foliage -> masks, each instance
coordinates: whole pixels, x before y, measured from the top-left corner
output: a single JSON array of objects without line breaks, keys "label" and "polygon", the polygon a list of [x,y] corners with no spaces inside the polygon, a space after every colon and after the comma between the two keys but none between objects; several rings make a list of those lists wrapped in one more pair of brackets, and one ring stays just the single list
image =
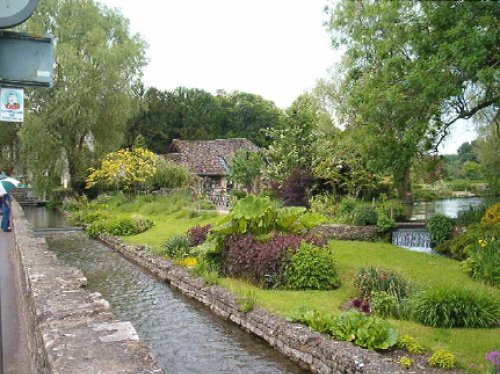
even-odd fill
[{"label": "foliage", "polygon": [[292,169],[290,173],[281,186],[278,193],[285,206],[302,206],[309,207],[309,201],[311,190],[313,186],[314,178],[309,168],[299,168],[297,167]]},{"label": "foliage", "polygon": [[405,356],[402,356],[399,361],[400,365],[405,369],[409,369],[410,368],[414,365],[414,360]]},{"label": "foliage", "polygon": [[137,135],[142,134],[147,140],[147,146],[156,153],[163,154],[174,139],[184,139],[189,140],[204,139],[247,138],[260,146],[267,145],[268,139],[262,130],[268,127],[274,127],[281,121],[282,111],[272,102],[257,95],[238,91],[230,92],[218,91],[215,95],[201,89],[181,87],[170,90],[161,90],[151,87],[143,93],[141,98],[145,104],[141,111],[132,121],[129,127],[127,137],[127,144],[131,145]]},{"label": "foliage", "polygon": [[158,157],[155,162],[156,170],[153,175],[150,182],[152,189],[160,189],[162,188],[166,189],[185,188],[191,185],[193,181],[193,177],[186,167],[176,164],[172,161],[166,160],[162,157]]},{"label": "foliage", "polygon": [[409,312],[405,310],[406,306],[405,302],[400,302],[397,297],[387,292],[383,291],[375,291],[371,293],[371,306],[375,314],[385,318],[404,319]]},{"label": "foliage", "polygon": [[239,311],[245,313],[251,312],[254,308],[256,300],[256,295],[254,291],[250,291],[246,293],[245,297],[238,300],[239,304]]},{"label": "foliage", "polygon": [[374,225],[376,224],[378,219],[376,210],[372,207],[366,206],[358,206],[353,209],[352,215],[352,224],[359,226]]},{"label": "foliage", "polygon": [[228,177],[230,180],[238,184],[242,184],[248,192],[253,193],[258,192],[258,182],[262,175],[265,162],[263,153],[259,152],[253,152],[242,149],[239,149],[234,155],[229,162],[230,166]]},{"label": "foliage", "polygon": [[[136,235],[147,230],[153,226],[153,222],[140,216],[135,216],[133,217],[117,217],[94,220],[86,227],[86,233],[91,238],[95,238],[102,234],[106,234],[120,236]],[[89,219],[88,214],[85,219]]]},{"label": "foliage", "polygon": [[457,360],[454,354],[444,349],[440,349],[433,353],[433,355],[428,359],[428,363],[432,366],[444,369],[451,369],[455,368]]},{"label": "foliage", "polygon": [[170,238],[165,244],[165,253],[168,257],[173,258],[181,258],[189,256],[192,254],[192,249],[190,246],[190,241],[186,235],[175,235]]},{"label": "foliage", "polygon": [[483,111],[484,117],[488,123],[479,130],[479,137],[477,147],[478,160],[481,166],[484,175],[488,183],[491,192],[496,194],[500,193],[500,152],[498,152],[500,145],[500,140],[499,113],[497,108],[493,115],[489,115],[489,111]]},{"label": "foliage", "polygon": [[181,258],[177,263],[181,266],[189,268],[193,268],[197,266],[198,264],[198,260],[196,257],[188,256],[187,257]]},{"label": "foliage", "polygon": [[355,312],[342,313],[342,314],[335,319],[331,329],[332,335],[341,340],[351,341],[355,344],[364,348],[375,350],[385,350],[390,348],[397,343],[398,335],[396,330],[386,321],[372,317],[368,317],[363,314]]},{"label": "foliage", "polygon": [[338,2],[331,1],[327,11],[330,17],[329,25],[334,46],[346,50],[343,59],[336,72],[339,83],[334,98],[336,112],[342,122],[349,128],[361,133],[359,146],[367,155],[378,155],[370,161],[371,168],[392,173],[401,198],[411,201],[411,187],[409,171],[416,154],[435,149],[447,135],[451,126],[460,119],[478,118],[478,113],[487,108],[497,108],[499,89],[494,51],[499,42],[497,31],[498,18],[495,2],[478,3],[457,1],[441,2],[373,1],[368,3],[346,0]]},{"label": "foliage", "polygon": [[283,277],[286,265],[289,260],[289,256],[297,250],[303,241],[310,242],[320,246],[326,244],[318,238],[314,237],[306,237],[295,235],[282,235],[278,234],[264,242],[256,240],[253,235],[235,235],[228,237],[225,241],[223,250],[221,254],[224,274],[235,277],[246,278],[253,282],[262,283],[266,287],[274,287],[281,286],[285,284]]},{"label": "foliage", "polygon": [[270,137],[271,143],[266,155],[269,163],[266,173],[272,179],[278,181],[283,181],[289,176],[294,168],[304,169],[309,169],[312,167],[314,151],[313,151],[318,140],[322,135],[318,128],[320,124],[326,122],[331,124],[331,120],[329,116],[321,106],[319,100],[314,96],[310,94],[303,94],[297,98],[287,110],[283,121],[279,124],[267,130],[266,135]]},{"label": "foliage", "polygon": [[146,63],[144,42],[138,35],[130,34],[128,21],[116,10],[105,7],[94,1],[49,0],[41,2],[33,16],[21,28],[35,35],[56,35],[55,50],[55,70],[53,87],[42,90],[28,91],[30,112],[21,130],[23,158],[34,177],[34,183],[39,191],[41,187],[47,192],[50,184],[60,183],[61,172],[66,169],[71,177],[71,187],[83,190],[87,170],[96,159],[120,146],[128,120],[138,111],[137,90],[142,68]]},{"label": "foliage", "polygon": [[427,229],[428,229],[432,239],[432,241],[438,245],[443,243],[445,240],[449,239],[452,230],[454,225],[452,219],[444,215],[440,214],[436,214],[428,220],[427,225]]},{"label": "foliage", "polygon": [[411,301],[411,305],[413,317],[416,321],[428,326],[449,328],[458,327],[477,328],[492,327],[498,325],[500,318],[500,301],[494,296],[487,293],[478,293],[471,290],[447,287],[439,287],[426,290],[416,295]]},{"label": "foliage", "polygon": [[360,296],[365,297],[370,296],[375,291],[383,291],[395,297],[400,302],[410,295],[410,284],[400,275],[392,271],[374,267],[363,267],[359,269],[354,282],[355,287],[359,290]]},{"label": "foliage", "polygon": [[486,205],[481,205],[474,207],[470,205],[468,210],[465,210],[457,213],[456,226],[468,226],[472,224],[476,224],[480,222],[486,211]]},{"label": "foliage", "polygon": [[493,286],[500,287],[500,240],[494,237],[484,239],[479,241],[479,242],[467,247],[466,252],[468,257],[462,264],[463,269],[474,279],[484,282]]},{"label": "foliage", "polygon": [[86,188],[91,188],[98,184],[109,188],[130,190],[137,189],[139,185],[151,180],[156,172],[156,168],[157,156],[145,149],[141,148],[136,148],[132,150],[123,149],[107,154],[101,161],[101,165],[98,169],[90,168],[91,174],[87,177],[86,184]]},{"label": "foliage", "polygon": [[377,213],[377,220],[376,224],[379,232],[387,232],[394,228],[396,225],[396,223],[394,219],[392,219],[387,215],[383,212],[379,211]]},{"label": "foliage", "polygon": [[332,255],[328,250],[320,248],[308,243],[302,243],[298,249],[291,257],[290,261],[287,266],[285,272],[285,277],[288,289],[297,290],[328,290],[340,287],[340,279],[337,273],[334,259]]},{"label": "foliage", "polygon": [[483,223],[490,224],[500,224],[500,203],[493,205],[487,209],[483,218],[481,222]]},{"label": "foliage", "polygon": [[197,200],[196,201],[196,208],[200,210],[214,210],[216,209],[216,205],[206,197],[204,196],[198,196]]},{"label": "foliage", "polygon": [[481,223],[481,224],[472,225],[467,228],[467,231],[450,240],[447,241],[435,247],[435,250],[440,253],[456,259],[463,260],[467,257],[466,250],[469,246],[474,245],[485,238],[489,238],[500,235],[500,224],[485,224]]},{"label": "foliage", "polygon": [[353,342],[355,344],[364,348],[375,350],[386,350],[393,346],[397,343],[398,335],[396,330],[387,322],[378,318],[368,317],[361,313],[355,312],[345,312],[336,317],[329,314],[325,314],[305,307],[302,307],[289,315],[288,320],[295,322],[300,322],[305,324],[314,330],[323,333],[327,333],[340,340]]},{"label": "foliage", "polygon": [[207,225],[201,226],[194,226],[188,230],[187,235],[189,243],[190,246],[193,247],[197,246],[205,242],[210,231],[210,229],[214,226],[210,224]]},{"label": "foliage", "polygon": [[418,343],[414,337],[409,335],[403,335],[398,338],[397,347],[397,348],[405,350],[412,354],[424,354],[426,351],[425,347]]}]

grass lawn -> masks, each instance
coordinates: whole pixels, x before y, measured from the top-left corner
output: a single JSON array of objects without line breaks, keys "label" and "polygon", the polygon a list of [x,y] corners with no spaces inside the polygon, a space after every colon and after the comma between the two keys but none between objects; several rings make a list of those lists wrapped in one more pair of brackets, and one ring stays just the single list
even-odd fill
[{"label": "grass lawn", "polygon": [[[437,287],[444,285],[455,285],[459,287],[473,288],[478,292],[490,292],[500,298],[500,291],[474,281],[460,270],[459,262],[443,257],[414,252],[384,243],[373,243],[350,241],[333,241],[333,247],[343,285],[335,291],[289,291],[263,290],[239,280],[223,278],[222,284],[237,293],[243,295],[250,290],[255,291],[257,303],[271,311],[284,316],[303,305],[327,313],[340,313],[340,305],[356,294],[352,283],[358,267],[373,265],[399,271],[407,278],[424,286]],[[500,349],[500,328],[492,329],[431,328],[409,321],[390,320],[401,334],[409,334],[415,337],[419,342],[432,349],[445,348],[455,353],[461,366],[472,371],[483,372],[488,365],[484,357],[487,352]]]}]

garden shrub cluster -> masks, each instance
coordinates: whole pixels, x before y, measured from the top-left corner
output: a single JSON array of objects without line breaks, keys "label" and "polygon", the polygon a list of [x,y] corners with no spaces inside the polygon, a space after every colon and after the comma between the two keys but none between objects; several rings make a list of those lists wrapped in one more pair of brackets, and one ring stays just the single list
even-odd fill
[{"label": "garden shrub cluster", "polygon": [[457,226],[471,226],[469,225],[480,223],[482,219],[486,212],[486,205],[481,205],[474,207],[470,205],[468,210],[463,211],[458,213],[456,221]]},{"label": "garden shrub cluster", "polygon": [[363,298],[368,297],[375,291],[383,291],[395,297],[399,303],[409,295],[410,291],[410,283],[397,273],[392,271],[374,267],[364,267],[359,269],[355,279],[354,284]]},{"label": "garden shrub cluster", "polygon": [[95,238],[102,234],[121,236],[134,235],[141,233],[153,226],[153,222],[140,216],[128,217],[117,217],[109,218],[107,217],[103,219],[101,215],[101,218],[94,221],[87,226],[86,227],[86,233],[91,238]]},{"label": "garden shrub cluster", "polygon": [[490,238],[477,240],[478,242],[466,247],[467,259],[462,263],[462,267],[472,278],[493,286],[500,287],[500,239],[493,237]]},{"label": "garden shrub cluster", "polygon": [[479,293],[466,289],[443,287],[444,288],[430,289],[421,292],[411,299],[411,304],[412,316],[414,320],[428,326],[437,327],[453,328],[457,327],[476,328],[496,327],[500,322],[500,301],[492,295],[485,293]]},{"label": "garden shrub cluster", "polygon": [[452,219],[444,215],[440,214],[437,214],[430,218],[427,224],[427,228],[431,236],[433,242],[438,245],[443,243],[445,240],[449,239],[451,233],[454,226],[454,223]]},{"label": "garden shrub cluster", "polygon": [[195,226],[189,229],[187,233],[187,236],[189,241],[189,245],[193,247],[197,246],[205,242],[210,231],[210,229],[214,226],[210,224],[206,224],[208,225],[200,226]]},{"label": "garden shrub cluster", "polygon": [[493,205],[487,209],[484,216],[482,220],[482,223],[489,224],[500,224],[500,203]]},{"label": "garden shrub cluster", "polygon": [[289,321],[304,323],[312,329],[319,332],[328,334],[340,340],[349,341],[359,346],[373,350],[386,350],[397,344],[398,339],[397,331],[393,328],[389,322],[375,317],[370,317],[358,312],[346,312],[336,316],[320,313],[314,310],[308,310],[304,308],[289,316]]}]

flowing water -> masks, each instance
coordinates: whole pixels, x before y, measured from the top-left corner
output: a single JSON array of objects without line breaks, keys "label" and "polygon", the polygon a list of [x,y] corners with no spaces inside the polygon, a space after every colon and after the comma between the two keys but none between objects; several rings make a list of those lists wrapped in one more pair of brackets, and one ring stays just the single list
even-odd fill
[{"label": "flowing water", "polygon": [[[305,373],[302,369],[262,341],[248,334],[231,323],[213,315],[204,307],[171,288],[163,282],[150,276],[115,252],[98,242],[87,239],[82,233],[47,236],[48,248],[55,252],[60,260],[66,264],[81,269],[88,280],[88,289],[93,292],[98,291],[109,301],[118,318],[132,322],[142,340],[149,345],[160,364],[167,373],[182,374],[193,374],[240,373],[244,374]],[[25,210],[25,215],[33,226],[47,227],[49,221],[56,222],[60,228],[61,221],[53,217],[56,213],[40,211],[45,208],[30,208]],[[39,219],[46,216],[47,220]]]},{"label": "flowing water", "polygon": [[431,244],[431,240],[429,232],[424,229],[400,229],[393,232],[392,237],[392,244],[400,247],[407,248],[412,250],[421,252],[432,253]]}]

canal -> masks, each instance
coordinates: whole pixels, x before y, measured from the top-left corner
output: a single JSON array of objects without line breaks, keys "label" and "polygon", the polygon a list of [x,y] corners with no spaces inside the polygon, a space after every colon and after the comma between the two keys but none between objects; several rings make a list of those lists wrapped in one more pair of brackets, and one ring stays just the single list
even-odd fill
[{"label": "canal", "polygon": [[[122,320],[132,322],[142,341],[149,345],[165,372],[178,374],[253,373],[271,374],[286,373],[303,373],[307,372],[259,339],[243,331],[231,323],[213,315],[203,306],[172,289],[165,283],[151,276],[99,242],[87,239],[82,233],[67,233],[47,236],[48,249],[54,251],[63,263],[81,269],[87,278],[89,291],[101,293],[110,303],[117,317]],[[33,227],[59,227],[68,226],[61,216],[44,208],[26,207],[25,214]]]}]

